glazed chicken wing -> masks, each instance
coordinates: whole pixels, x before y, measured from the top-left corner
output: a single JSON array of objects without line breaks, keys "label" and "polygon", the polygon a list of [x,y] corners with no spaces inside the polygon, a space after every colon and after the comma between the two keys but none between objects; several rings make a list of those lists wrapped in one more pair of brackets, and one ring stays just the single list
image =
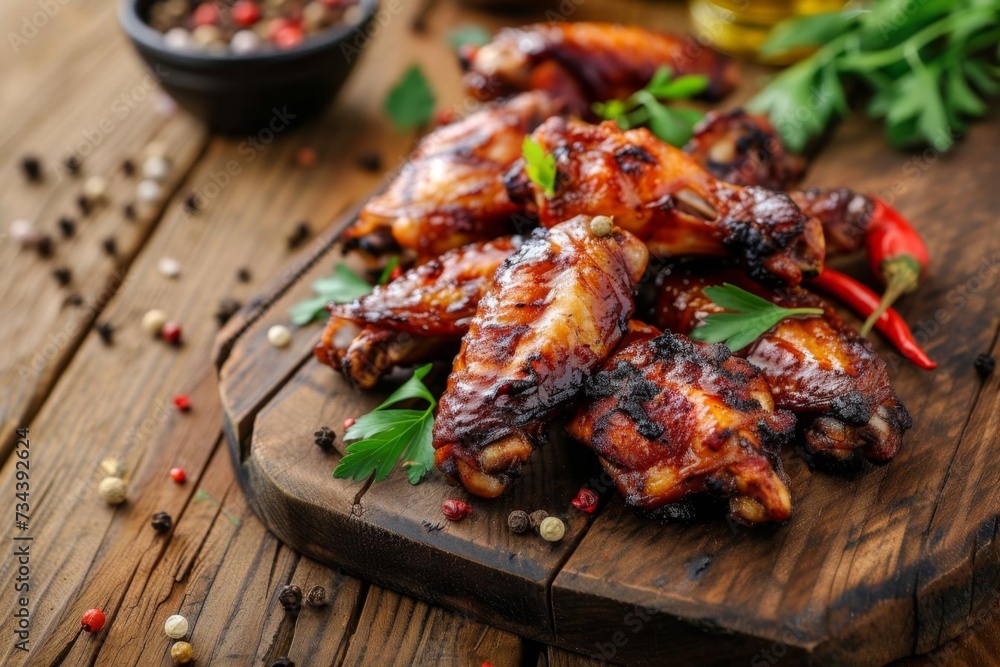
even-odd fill
[{"label": "glazed chicken wing", "polygon": [[551,115],[563,109],[546,94],[533,92],[496,104],[436,130],[423,139],[384,193],[376,196],[364,206],[358,220],[342,234],[345,251],[360,249],[373,256],[397,251],[401,248],[422,261],[470,242],[495,238],[510,232],[513,216],[524,208],[510,201],[502,180],[503,173],[521,154],[524,136]]},{"label": "glazed chicken wing", "polygon": [[495,286],[483,298],[463,342],[438,408],[433,435],[437,465],[451,481],[461,483],[469,492],[482,497],[497,497],[517,476],[538,441],[545,418],[577,395],[587,374],[602,361],[622,337],[634,307],[633,290],[644,271],[648,257],[646,247],[630,233],[611,227],[606,217],[593,224],[591,218],[580,216],[533,235],[495,274]]},{"label": "glazed chicken wing", "polygon": [[785,521],[790,515],[791,501],[778,450],[794,429],[795,418],[789,413],[775,410],[771,394],[760,372],[744,360],[732,356],[724,346],[699,343],[669,332],[661,334],[651,327],[637,324],[616,352],[585,382],[585,398],[567,427],[568,433],[594,450],[628,504],[666,516],[684,516],[686,511],[675,504],[705,492],[729,498],[730,514],[736,520],[750,524]]},{"label": "glazed chicken wing", "polygon": [[555,157],[558,175],[554,197],[547,197],[544,191],[527,176],[523,159],[514,164],[506,178],[512,200],[532,204],[537,210],[541,224],[549,226],[577,214],[601,214],[614,216],[615,223],[642,239],[655,256],[715,256],[735,253],[744,260],[749,271],[760,280],[780,280],[793,284],[821,270],[824,256],[823,235],[818,221],[803,214],[787,195],[755,187],[742,188],[717,180],[685,153],[657,139],[646,129],[621,130],[612,121],[594,125],[555,116],[544,122],[531,137]]},{"label": "glazed chicken wing", "polygon": [[856,193],[845,187],[833,189],[822,189],[816,188],[803,191],[789,192],[789,195],[804,212],[820,221],[823,231],[828,254],[847,253],[860,249],[871,226],[875,209],[875,201],[870,197]]},{"label": "glazed chicken wing", "polygon": [[356,386],[369,389],[384,374],[398,365],[411,364],[435,358],[444,358],[455,350],[458,341],[466,332],[482,296],[493,284],[493,275],[502,262],[520,247],[522,238],[514,236],[463,246],[408,271],[389,283],[375,287],[372,292],[350,303],[330,306],[330,318],[315,354],[320,361],[343,373]]},{"label": "glazed chicken wing", "polygon": [[501,29],[489,44],[464,52],[465,82],[469,93],[484,101],[528,90],[543,90],[568,101],[578,115],[590,114],[591,103],[626,98],[649,82],[658,68],[668,66],[674,75],[703,74],[710,80],[705,97],[718,98],[732,90],[737,80],[737,70],[730,59],[698,43],[694,38],[664,34],[642,28],[591,22],[551,23]]},{"label": "glazed chicken wing", "polygon": [[911,418],[891,387],[885,362],[866,340],[845,324],[828,304],[801,288],[767,289],[748,280],[737,271],[724,272],[674,267],[663,271],[658,278],[659,295],[654,317],[655,324],[686,335],[707,315],[721,310],[702,292],[706,286],[730,282],[784,307],[819,307],[825,310],[825,316],[783,320],[749,347],[737,352],[760,369],[769,384],[777,406],[799,414],[809,449],[824,459],[842,461],[853,457],[857,449],[875,463],[886,462],[897,453],[904,432],[912,425]]}]

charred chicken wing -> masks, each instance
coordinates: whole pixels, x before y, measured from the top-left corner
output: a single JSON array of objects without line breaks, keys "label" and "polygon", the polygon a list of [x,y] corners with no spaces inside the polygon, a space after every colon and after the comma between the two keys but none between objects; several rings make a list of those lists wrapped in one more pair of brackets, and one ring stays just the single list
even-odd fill
[{"label": "charred chicken wing", "polygon": [[425,137],[384,193],[376,196],[364,206],[357,221],[342,235],[345,251],[360,250],[372,255],[398,252],[399,247],[423,261],[470,242],[495,238],[509,232],[512,226],[511,217],[523,208],[508,198],[502,179],[503,173],[521,154],[524,136],[551,115],[563,109],[546,94],[536,92],[524,94],[474,113],[463,119],[442,127]]},{"label": "charred chicken wing", "polygon": [[694,38],[664,34],[640,28],[601,23],[576,22],[566,23],[554,22],[500,30],[490,44],[464,52],[465,82],[469,93],[481,100],[493,99],[528,90],[544,90],[571,103],[576,114],[587,115],[593,102],[625,98],[646,85],[659,67],[668,66],[674,75],[703,74],[710,80],[705,97],[718,98],[732,90],[737,80],[737,71],[730,59],[697,43]]},{"label": "charred chicken wing", "polygon": [[771,394],[760,372],[744,360],[733,357],[724,346],[699,343],[669,332],[660,334],[653,328],[638,324],[612,356],[585,383],[585,399],[567,428],[570,434],[594,450],[629,505],[669,516],[679,514],[675,504],[705,492],[729,498],[730,516],[743,523],[782,522],[790,516],[791,500],[777,450],[794,429],[794,416],[775,409]]},{"label": "charred chicken wing", "polygon": [[632,293],[647,264],[646,246],[628,232],[610,226],[608,218],[580,216],[546,230],[540,230],[497,270],[494,287],[484,296],[462,344],[438,408],[433,434],[437,465],[451,481],[461,483],[469,492],[484,497],[496,497],[517,477],[539,439],[545,418],[577,395],[587,374],[607,356],[624,334],[634,306]]},{"label": "charred chicken wing", "polygon": [[799,414],[809,449],[823,458],[842,461],[852,458],[857,449],[875,463],[886,462],[897,453],[903,432],[912,426],[911,418],[891,387],[885,362],[865,339],[844,323],[828,304],[802,288],[767,289],[746,279],[739,272],[697,271],[684,267],[666,269],[658,278],[659,295],[654,317],[655,324],[679,333],[689,333],[707,314],[721,311],[702,291],[708,286],[729,281],[784,307],[817,307],[825,309],[824,317],[785,319],[749,347],[737,353],[759,368],[769,384],[777,406]]},{"label": "charred chicken wing", "polygon": [[435,358],[446,358],[457,346],[457,342],[466,332],[482,296],[493,284],[493,275],[502,262],[520,247],[522,238],[514,236],[463,246],[408,271],[395,280],[374,288],[372,292],[350,303],[330,306],[330,319],[315,353],[320,361],[343,373],[356,386],[369,389],[382,375],[398,365],[415,363]]},{"label": "charred chicken wing", "polygon": [[531,137],[556,158],[558,178],[553,198],[527,176],[523,159],[515,163],[506,178],[511,200],[533,204],[543,225],[549,226],[577,214],[614,215],[615,223],[645,241],[651,253],[657,256],[709,256],[735,253],[745,261],[749,271],[761,281],[778,279],[793,284],[821,270],[824,256],[823,235],[818,221],[803,214],[787,195],[755,187],[743,188],[717,180],[685,153],[657,139],[646,129],[621,130],[612,121],[594,125],[555,116],[541,125]]}]

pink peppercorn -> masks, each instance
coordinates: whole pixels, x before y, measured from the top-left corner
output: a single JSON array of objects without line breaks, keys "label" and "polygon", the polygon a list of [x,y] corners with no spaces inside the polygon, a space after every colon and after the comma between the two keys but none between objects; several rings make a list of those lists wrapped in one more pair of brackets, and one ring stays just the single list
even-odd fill
[{"label": "pink peppercorn", "polygon": [[575,498],[571,501],[573,506],[579,510],[588,513],[593,513],[597,507],[598,497],[595,492],[587,488],[581,488]]},{"label": "pink peppercorn", "polygon": [[81,622],[83,628],[86,632],[91,633],[99,631],[104,627],[106,620],[105,614],[99,609],[90,609],[84,613]]},{"label": "pink peppercorn", "polygon": [[442,502],[442,512],[446,518],[452,521],[459,521],[472,514],[473,510],[468,504],[459,500],[449,499]]},{"label": "pink peppercorn", "polygon": [[182,331],[180,325],[174,322],[168,322],[163,325],[160,333],[164,341],[171,344],[176,344],[180,342],[182,334]]},{"label": "pink peppercorn", "polygon": [[233,5],[232,12],[233,22],[242,27],[250,27],[261,19],[261,11],[257,4],[251,0],[240,0]]},{"label": "pink peppercorn", "polygon": [[186,395],[182,394],[174,397],[173,400],[175,406],[179,411],[185,412],[189,410],[191,406],[190,398]]},{"label": "pink peppercorn", "polygon": [[194,11],[192,16],[192,20],[195,27],[199,27],[205,25],[216,25],[219,21],[219,12],[216,6],[211,2],[206,2],[199,5]]},{"label": "pink peppercorn", "polygon": [[183,468],[175,467],[170,470],[169,473],[170,476],[173,481],[178,484],[183,484],[186,480],[186,473]]}]

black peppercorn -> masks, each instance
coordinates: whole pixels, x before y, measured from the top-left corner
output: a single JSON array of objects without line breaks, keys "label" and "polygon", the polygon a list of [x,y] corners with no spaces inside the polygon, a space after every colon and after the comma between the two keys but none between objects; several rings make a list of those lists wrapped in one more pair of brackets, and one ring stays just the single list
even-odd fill
[{"label": "black peppercorn", "polygon": [[357,162],[359,167],[365,171],[374,172],[379,172],[382,168],[382,159],[380,154],[375,151],[367,151],[359,157]]},{"label": "black peppercorn", "polygon": [[75,220],[67,216],[62,216],[57,223],[62,234],[66,238],[70,238],[75,234],[76,228]]},{"label": "black peppercorn", "polygon": [[136,208],[134,204],[130,203],[123,206],[123,214],[126,220],[131,221],[135,221],[138,217]]},{"label": "black peppercorn", "polygon": [[130,159],[126,159],[121,163],[121,168],[124,174],[129,177],[133,176],[136,172],[136,166],[134,161]]},{"label": "black peppercorn", "polygon": [[91,213],[93,206],[89,199],[85,196],[81,194],[77,197],[76,201],[78,208],[83,216],[87,216]]},{"label": "black peppercorn", "polygon": [[184,200],[184,207],[186,211],[193,214],[199,212],[201,209],[201,202],[197,194],[193,192]]},{"label": "black peppercorn", "polygon": [[72,281],[72,274],[69,268],[63,267],[59,267],[53,271],[53,276],[61,286],[66,286]]},{"label": "black peppercorn", "polygon": [[543,520],[548,517],[548,513],[544,510],[536,510],[529,515],[529,519],[531,528],[537,531]]},{"label": "black peppercorn", "polygon": [[293,250],[302,245],[311,235],[311,229],[307,221],[302,221],[297,225],[293,231],[287,238],[287,243],[289,250]]},{"label": "black peppercorn", "polygon": [[39,256],[46,259],[52,257],[54,250],[54,245],[51,236],[47,235],[40,236],[35,245],[35,248]]},{"label": "black peppercorn", "polygon": [[84,305],[84,299],[80,294],[76,293],[71,293],[65,297],[63,304],[67,306],[72,306],[76,307]]},{"label": "black peppercorn", "polygon": [[70,174],[75,176],[79,174],[81,165],[79,158],[73,155],[69,155],[64,162],[65,167]]},{"label": "black peppercorn", "polygon": [[327,604],[326,590],[323,586],[317,585],[310,587],[306,595],[305,602],[308,607],[316,608],[324,606]]},{"label": "black peppercorn", "polygon": [[241,282],[246,283],[250,281],[252,277],[250,271],[244,267],[240,267],[237,272],[237,279]]},{"label": "black peppercorn", "polygon": [[994,372],[996,365],[995,359],[987,353],[984,353],[977,356],[973,364],[976,371],[979,375],[984,380]]},{"label": "black peppercorn", "polygon": [[223,326],[239,311],[242,306],[241,302],[231,298],[225,298],[220,301],[215,317],[219,326]]},{"label": "black peppercorn", "polygon": [[172,519],[169,514],[162,512],[153,514],[151,523],[153,528],[159,533],[163,534],[169,531],[172,526]]},{"label": "black peppercorn", "polygon": [[113,344],[114,329],[112,325],[106,321],[97,325],[96,330],[103,343],[109,346]]},{"label": "black peppercorn", "polygon": [[301,589],[295,585],[285,585],[280,589],[278,598],[280,603],[285,610],[290,612],[297,613],[301,607],[303,598]]},{"label": "black peppercorn", "polygon": [[526,532],[531,526],[531,520],[527,512],[520,510],[513,510],[508,517],[508,525],[513,532],[518,534]]},{"label": "black peppercorn", "polygon": [[327,426],[323,426],[314,432],[315,444],[325,451],[332,451],[334,443],[337,435]]},{"label": "black peppercorn", "polygon": [[273,662],[271,667],[295,667],[295,663],[286,657],[279,657]]},{"label": "black peppercorn", "polygon": [[117,256],[118,251],[117,242],[114,237],[106,237],[102,242],[102,247],[104,251],[108,256],[113,257]]},{"label": "black peppercorn", "polygon": [[40,182],[42,179],[41,163],[35,156],[25,156],[21,161],[21,167],[27,179],[31,182]]}]

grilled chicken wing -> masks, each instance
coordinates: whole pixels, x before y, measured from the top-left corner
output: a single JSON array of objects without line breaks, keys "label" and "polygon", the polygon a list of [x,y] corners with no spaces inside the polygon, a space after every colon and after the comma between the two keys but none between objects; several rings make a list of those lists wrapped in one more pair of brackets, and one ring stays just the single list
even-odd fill
[{"label": "grilled chicken wing", "polygon": [[554,116],[540,126],[531,137],[556,158],[558,175],[555,194],[551,199],[526,174],[524,160],[516,162],[505,179],[513,201],[533,204],[543,225],[549,226],[577,214],[613,215],[616,223],[645,241],[653,256],[694,256],[738,254],[755,277],[762,280],[780,279],[792,284],[821,270],[824,256],[822,231],[817,220],[804,215],[787,195],[755,187],[742,188],[715,179],[685,153],[659,140],[644,128],[622,132],[612,121],[593,125]]},{"label": "grilled chicken wing", "polygon": [[343,373],[356,386],[369,389],[382,375],[398,365],[410,364],[446,356],[454,352],[458,341],[466,332],[481,298],[492,287],[495,270],[522,245],[522,237],[514,236],[463,246],[408,271],[389,283],[375,287],[372,292],[350,303],[330,306],[330,318],[314,354],[320,361]]},{"label": "grilled chicken wing", "polygon": [[731,517],[744,523],[781,522],[790,517],[791,501],[778,450],[794,429],[795,420],[792,414],[775,409],[771,394],[759,371],[745,361],[732,356],[724,346],[699,343],[669,332],[661,333],[646,325],[635,325],[617,351],[585,382],[585,398],[567,428],[571,435],[593,449],[629,505],[667,516],[685,516],[685,509],[675,504],[706,492],[729,498]]},{"label": "grilled chicken wing", "polygon": [[570,102],[577,114],[588,115],[593,102],[625,98],[646,85],[660,66],[668,66],[675,75],[702,74],[708,77],[709,85],[704,97],[718,98],[731,91],[737,81],[737,70],[730,59],[699,44],[691,37],[669,35],[640,28],[601,23],[583,22],[561,23],[555,22],[503,29],[485,46],[465,51],[463,65],[467,70],[465,81],[469,93],[484,101],[528,90],[545,90]]},{"label": "grilled chicken wing", "polygon": [[618,228],[601,237],[599,224],[591,231],[591,218],[580,216],[545,231],[540,230],[497,270],[494,288],[484,296],[462,345],[438,408],[433,435],[437,466],[454,482],[460,482],[469,492],[484,497],[496,497],[518,476],[539,438],[545,417],[577,395],[587,374],[614,348],[625,332],[634,305],[632,291],[645,269],[648,256],[645,246],[632,235]]},{"label": "grilled chicken wing", "polygon": [[877,463],[886,462],[897,453],[904,431],[912,426],[911,418],[891,387],[885,363],[866,340],[845,324],[828,304],[801,288],[766,289],[748,280],[737,271],[724,272],[675,267],[663,271],[658,278],[659,296],[653,319],[657,325],[686,335],[708,314],[721,311],[703,292],[705,286],[730,282],[784,307],[821,307],[826,312],[823,317],[785,319],[750,346],[738,353],[760,369],[769,384],[777,406],[799,414],[809,448],[822,458],[842,461],[852,458],[856,450],[861,450],[868,459]]},{"label": "grilled chicken wing", "polygon": [[862,247],[872,222],[875,209],[875,200],[844,187],[835,189],[822,189],[816,188],[803,191],[789,192],[789,195],[805,213],[819,220],[822,226],[828,254],[854,252]]},{"label": "grilled chicken wing", "polygon": [[521,155],[524,136],[552,114],[560,112],[563,107],[544,93],[532,92],[490,106],[463,119],[442,127],[425,137],[384,193],[376,196],[366,204],[355,223],[342,234],[345,251],[359,249],[375,255],[405,249],[422,261],[470,242],[495,238],[509,232],[513,226],[512,217],[524,207],[509,200],[502,179],[503,172]]}]

